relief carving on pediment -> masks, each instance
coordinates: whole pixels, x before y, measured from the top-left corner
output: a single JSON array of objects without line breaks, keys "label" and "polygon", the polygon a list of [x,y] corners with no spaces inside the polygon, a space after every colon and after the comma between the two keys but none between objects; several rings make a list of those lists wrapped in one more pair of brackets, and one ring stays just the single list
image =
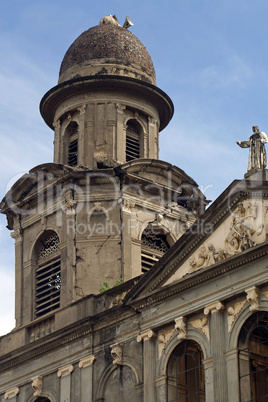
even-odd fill
[{"label": "relief carving on pediment", "polygon": [[261,203],[244,201],[244,203],[240,202],[231,217],[230,223],[227,227],[227,236],[218,237],[225,240],[223,241],[216,240],[217,245],[215,245],[212,238],[211,243],[201,246],[193,256],[189,258],[189,266],[188,274],[201,268],[207,267],[248,249],[266,240],[264,237],[264,228],[262,211],[266,212],[266,209],[262,207]]}]

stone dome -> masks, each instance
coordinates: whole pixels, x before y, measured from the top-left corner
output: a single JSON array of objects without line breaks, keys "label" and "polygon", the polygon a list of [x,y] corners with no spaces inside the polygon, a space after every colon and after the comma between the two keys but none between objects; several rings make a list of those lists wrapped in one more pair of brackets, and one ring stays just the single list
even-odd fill
[{"label": "stone dome", "polygon": [[67,51],[62,62],[59,75],[59,83],[67,81],[76,78],[90,76],[97,76],[110,75],[130,77],[156,85],[155,76],[155,72],[152,60],[146,48],[136,36],[118,23],[114,18],[110,16],[102,19],[98,25],[91,28],[80,35],[73,43]]}]

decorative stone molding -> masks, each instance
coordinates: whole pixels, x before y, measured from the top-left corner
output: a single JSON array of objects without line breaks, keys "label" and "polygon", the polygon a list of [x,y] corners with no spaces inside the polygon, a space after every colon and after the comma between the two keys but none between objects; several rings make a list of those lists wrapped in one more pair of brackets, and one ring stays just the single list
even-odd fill
[{"label": "decorative stone molding", "polygon": [[247,298],[246,298],[251,307],[250,306],[250,311],[254,312],[259,311],[260,305],[260,292],[259,288],[255,287],[253,287],[246,290],[245,291],[247,294]]},{"label": "decorative stone molding", "polygon": [[244,301],[236,303],[233,308],[231,305],[227,310],[228,314],[228,333],[230,333],[234,322],[237,318],[239,314],[246,302],[246,300],[244,300]]},{"label": "decorative stone molding", "polygon": [[210,314],[211,313],[217,312],[219,311],[223,311],[225,308],[224,304],[223,304],[219,301],[215,301],[217,302],[213,302],[206,306],[204,310],[204,313],[206,316]]},{"label": "decorative stone molding", "polygon": [[188,323],[196,329],[199,330],[206,336],[209,341],[210,339],[209,332],[209,328],[207,324],[208,322],[208,318],[206,314],[202,319],[197,319],[192,321],[188,321],[190,322]]},{"label": "decorative stone molding", "polygon": [[61,122],[59,118],[58,121],[57,119],[54,123],[53,121],[53,125],[54,129],[56,129],[60,128],[61,124]]},{"label": "decorative stone molding", "polygon": [[117,111],[118,113],[123,114],[123,113],[126,108],[126,106],[118,103],[116,103]]},{"label": "decorative stone molding", "polygon": [[124,212],[131,213],[131,208],[134,208],[135,204],[136,203],[132,200],[120,198],[118,201],[118,204],[121,204],[122,208],[123,213]]},{"label": "decorative stone molding", "polygon": [[156,333],[154,332],[150,329],[146,330],[145,330],[140,333],[137,338],[137,342],[140,342],[148,340],[152,340],[156,337]]},{"label": "decorative stone molding", "polygon": [[93,207],[92,207],[88,213],[87,218],[87,222],[90,223],[90,221],[91,217],[94,212],[101,212],[105,214],[107,220],[109,220],[109,214],[108,210],[107,210],[102,206],[100,202],[95,202]]},{"label": "decorative stone molding", "polygon": [[67,375],[71,374],[74,369],[73,365],[71,364],[67,364],[69,365],[64,366],[60,368],[59,368],[57,373],[58,377],[63,377]]},{"label": "decorative stone molding", "polygon": [[85,357],[81,359],[80,358],[79,364],[79,368],[85,368],[89,366],[93,365],[93,363],[94,363],[96,359],[94,355],[90,355]]},{"label": "decorative stone molding", "polygon": [[187,318],[182,316],[176,319],[175,320],[175,329],[177,330],[178,334],[177,339],[181,340],[186,339],[187,335],[187,326],[186,328]]},{"label": "decorative stone molding", "polygon": [[117,343],[112,345],[111,346],[111,353],[113,360],[113,365],[121,365],[122,363],[122,346]]},{"label": "decorative stone molding", "polygon": [[4,396],[5,399],[10,399],[14,397],[19,394],[19,388],[17,387],[12,387],[14,388],[9,388],[11,389],[7,390]]},{"label": "decorative stone molding", "polygon": [[34,396],[36,396],[38,397],[42,395],[43,381],[43,376],[37,376],[31,379],[32,383],[32,387],[34,391]]},{"label": "decorative stone molding", "polygon": [[80,115],[85,113],[87,105],[85,104],[82,105],[76,109],[80,112]]},{"label": "decorative stone molding", "polygon": [[268,297],[268,291],[265,291],[261,293],[264,295],[267,299]]},{"label": "decorative stone molding", "polygon": [[43,337],[48,335],[53,332],[54,332],[55,328],[55,320],[54,316],[52,317],[47,319],[47,320],[40,322],[33,326],[29,328],[30,342],[32,342]]},{"label": "decorative stone molding", "polygon": [[77,204],[77,201],[74,200],[74,193],[72,189],[68,189],[64,195],[64,201],[62,206],[62,210],[68,215],[72,215],[75,213],[75,209]]},{"label": "decorative stone molding", "polygon": [[158,344],[159,354],[159,358],[161,357],[167,345],[173,334],[175,330],[173,329],[165,332],[162,332],[158,334]]},{"label": "decorative stone molding", "polygon": [[22,242],[22,232],[20,228],[19,230],[17,230],[11,233],[10,236],[15,240],[15,244],[17,244],[21,242]]}]

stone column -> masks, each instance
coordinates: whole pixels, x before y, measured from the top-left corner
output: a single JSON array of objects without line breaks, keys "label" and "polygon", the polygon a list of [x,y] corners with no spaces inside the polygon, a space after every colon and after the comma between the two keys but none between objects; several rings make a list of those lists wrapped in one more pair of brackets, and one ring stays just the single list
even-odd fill
[{"label": "stone column", "polygon": [[212,303],[205,307],[204,312],[205,316],[211,315],[210,320],[210,328],[211,350],[213,365],[214,402],[227,402],[227,380],[226,375],[225,354],[225,323],[224,316],[222,312],[225,308],[223,304],[219,301]]},{"label": "stone column", "polygon": [[138,343],[143,341],[143,377],[144,387],[143,398],[144,402],[155,402],[155,344],[154,339],[156,335],[152,330],[148,329],[149,330],[142,331],[140,335],[137,338]]},{"label": "stone column", "polygon": [[81,359],[79,363],[79,367],[81,370],[81,402],[92,402],[93,400],[93,368],[92,366],[95,360],[95,359],[94,355],[90,355]]},{"label": "stone column", "polygon": [[58,369],[58,373],[57,374],[60,379],[60,398],[59,402],[71,402],[71,374],[74,368],[73,365],[69,364]]},{"label": "stone column", "polygon": [[231,350],[230,350],[225,354],[226,364],[227,373],[228,391],[228,401],[237,402],[239,402],[239,378],[238,357],[238,352],[236,348]]},{"label": "stone column", "polygon": [[19,393],[19,388],[17,387],[13,387],[6,391],[6,392],[4,396],[4,400],[9,400],[9,402],[13,402],[17,401],[17,396]]}]

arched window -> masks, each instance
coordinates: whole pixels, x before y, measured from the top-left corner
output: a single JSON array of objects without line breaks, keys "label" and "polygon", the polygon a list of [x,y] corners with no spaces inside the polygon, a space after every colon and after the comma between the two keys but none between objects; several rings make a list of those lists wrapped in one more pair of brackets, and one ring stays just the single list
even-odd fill
[{"label": "arched window", "polygon": [[67,137],[69,138],[68,147],[68,157],[67,164],[71,166],[76,166],[78,163],[78,125],[76,122],[72,122],[68,125],[67,132]]},{"label": "arched window", "polygon": [[170,357],[167,368],[168,394],[168,402],[197,402],[205,401],[205,389],[204,370],[202,362],[203,356],[202,350],[198,344],[191,340],[186,340],[179,344],[173,351]]},{"label": "arched window", "polygon": [[242,328],[239,337],[238,345],[239,361],[240,402],[249,401],[268,401],[268,312],[257,312],[250,317],[245,323]]},{"label": "arched window", "polygon": [[154,264],[161,258],[170,247],[165,233],[163,229],[161,228],[148,225],[143,232],[141,239],[141,266],[142,272],[146,272],[151,269]]},{"label": "arched window", "polygon": [[51,402],[48,398],[44,397],[40,397],[36,399],[35,402]]},{"label": "arched window", "polygon": [[52,231],[48,231],[38,239],[36,246],[37,266],[35,278],[35,317],[38,318],[60,307],[61,272],[61,264],[59,244],[60,243],[59,238],[56,233]]},{"label": "arched window", "polygon": [[138,158],[140,158],[140,129],[137,122],[134,120],[130,120],[127,122],[126,137],[126,161],[129,161]]}]

